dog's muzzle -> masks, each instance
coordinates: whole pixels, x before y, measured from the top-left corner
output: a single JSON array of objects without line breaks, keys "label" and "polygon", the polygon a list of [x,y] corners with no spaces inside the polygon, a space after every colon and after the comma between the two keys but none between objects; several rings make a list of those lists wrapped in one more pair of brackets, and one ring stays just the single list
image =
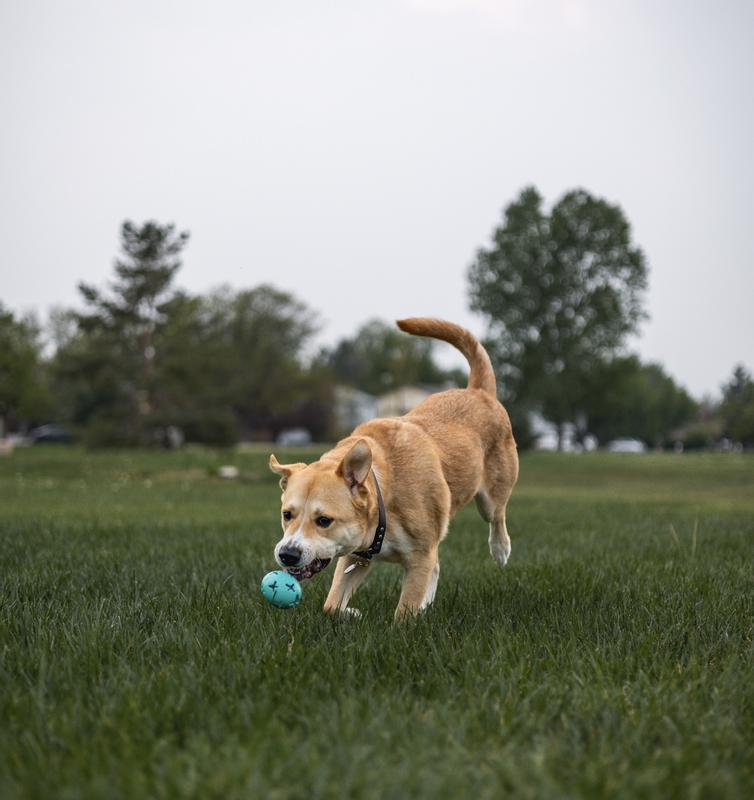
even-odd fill
[{"label": "dog's muzzle", "polygon": [[331,560],[332,559],[320,559],[315,559],[305,566],[301,567],[286,567],[287,572],[297,578],[299,581],[308,579],[328,566]]}]

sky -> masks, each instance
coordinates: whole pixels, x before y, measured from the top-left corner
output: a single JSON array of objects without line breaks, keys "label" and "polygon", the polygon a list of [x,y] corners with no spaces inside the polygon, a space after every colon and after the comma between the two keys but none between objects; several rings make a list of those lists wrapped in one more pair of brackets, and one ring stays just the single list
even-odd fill
[{"label": "sky", "polygon": [[122,220],[171,222],[192,233],[177,283],[190,292],[204,292],[225,282],[238,289],[269,282],[293,293],[320,316],[322,344],[332,344],[372,317],[437,316],[463,324],[481,336],[486,323],[468,309],[466,273],[477,249],[486,245],[506,206],[526,185],[535,185],[550,204],[576,186],[621,205],[649,262],[648,320],[629,346],[647,360],[658,361],[694,395],[717,394],[737,362],[754,369],[754,3],[749,1],[461,0],[302,1],[194,0],[0,0],[0,302],[19,312],[77,305],[79,280],[102,285],[110,278]]}]

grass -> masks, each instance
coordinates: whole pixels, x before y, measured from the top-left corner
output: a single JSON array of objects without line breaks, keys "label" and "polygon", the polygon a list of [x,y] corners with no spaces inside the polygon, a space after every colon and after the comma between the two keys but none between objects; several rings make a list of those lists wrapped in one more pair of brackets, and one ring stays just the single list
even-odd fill
[{"label": "grass", "polygon": [[[283,612],[264,604],[257,587],[278,536],[278,489],[261,452],[106,453],[36,448],[15,453],[0,462],[0,797],[378,798],[423,797],[742,797],[754,794],[754,458],[743,456],[589,456],[526,455],[508,515],[514,556],[502,572],[488,559],[485,527],[471,506],[456,518],[442,550],[442,574],[436,604],[417,621],[391,623],[401,574],[390,566],[379,568],[355,597],[363,619],[332,621],[320,612],[330,576],[323,574],[306,584],[303,605]],[[212,475],[221,462],[239,465],[241,480],[223,482]]]}]

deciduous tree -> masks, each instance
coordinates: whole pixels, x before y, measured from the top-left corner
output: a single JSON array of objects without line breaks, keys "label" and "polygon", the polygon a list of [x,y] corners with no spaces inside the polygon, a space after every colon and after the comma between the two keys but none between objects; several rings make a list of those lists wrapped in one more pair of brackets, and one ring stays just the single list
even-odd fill
[{"label": "deciduous tree", "polygon": [[596,365],[585,380],[581,399],[578,404],[582,412],[582,431],[594,434],[602,445],[615,438],[628,437],[639,439],[652,448],[669,444],[672,432],[692,420],[697,413],[697,403],[657,364],[642,364],[637,356],[615,357],[615,359]]},{"label": "deciduous tree", "polygon": [[485,316],[488,323],[488,346],[495,363],[506,403],[516,408],[538,408],[561,430],[564,423],[575,418],[584,379],[597,363],[613,356],[642,319],[642,293],[646,286],[646,265],[643,253],[632,241],[630,226],[621,208],[580,189],[566,193],[547,214],[540,194],[531,186],[505,209],[503,222],[493,233],[491,245],[478,251],[468,273],[471,307]]},{"label": "deciduous tree", "polygon": [[374,319],[364,324],[352,338],[344,338],[336,345],[329,358],[336,380],[372,394],[378,395],[399,387],[414,384],[442,384],[448,382],[465,384],[465,378],[457,370],[449,371],[441,369],[433,359],[433,340],[405,335],[393,325]]},{"label": "deciduous tree", "polygon": [[30,317],[19,319],[0,304],[0,438],[5,432],[17,430],[20,426],[43,421],[43,417],[51,412],[51,405],[42,361],[40,331],[34,319]]}]

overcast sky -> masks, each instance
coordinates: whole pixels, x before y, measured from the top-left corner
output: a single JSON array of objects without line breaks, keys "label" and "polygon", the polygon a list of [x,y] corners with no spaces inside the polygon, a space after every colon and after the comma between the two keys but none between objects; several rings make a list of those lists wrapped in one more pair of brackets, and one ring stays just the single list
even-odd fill
[{"label": "overcast sky", "polygon": [[372,316],[434,315],[460,322],[481,335],[484,323],[468,311],[465,273],[477,247],[485,245],[505,206],[525,185],[534,183],[551,203],[577,185],[623,206],[650,264],[649,320],[635,346],[644,358],[662,361],[671,374],[694,393],[717,392],[737,361],[754,367],[754,2],[562,0],[343,0],[81,1],[0,0],[0,301],[18,311],[76,304],[78,280],[101,284],[110,276],[122,219],[172,221],[192,234],[178,283],[189,291],[204,291],[224,281],[239,289],[268,281],[293,292],[322,315],[321,342],[330,344]]}]

